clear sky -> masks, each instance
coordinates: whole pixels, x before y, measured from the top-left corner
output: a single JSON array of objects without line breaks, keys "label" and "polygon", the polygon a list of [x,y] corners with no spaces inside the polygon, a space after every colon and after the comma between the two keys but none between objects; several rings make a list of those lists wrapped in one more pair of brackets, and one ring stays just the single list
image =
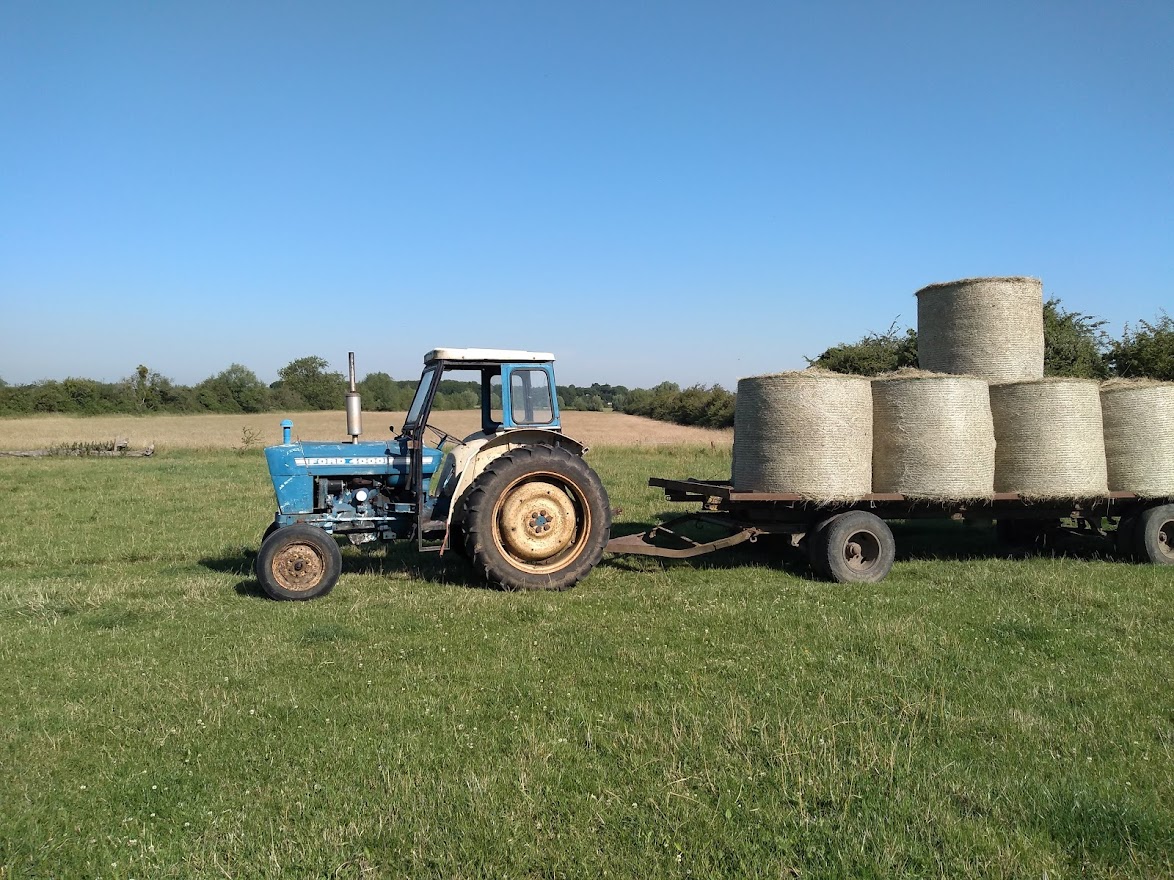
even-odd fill
[{"label": "clear sky", "polygon": [[355,349],[360,371],[415,377],[424,351],[440,345],[552,349],[562,382],[650,385],[663,380],[734,386],[738,377],[795,368],[830,345],[916,319],[914,292],[927,283],[979,275],[1035,275],[1067,308],[1104,317],[1112,330],[1174,306],[1174,3],[1169,0],[964,2],[512,2],[46,2],[0,0],[0,376],[11,384],[73,375],[116,381],[141,363],[187,385],[241,362],[268,382],[291,359],[317,353],[341,369]]}]

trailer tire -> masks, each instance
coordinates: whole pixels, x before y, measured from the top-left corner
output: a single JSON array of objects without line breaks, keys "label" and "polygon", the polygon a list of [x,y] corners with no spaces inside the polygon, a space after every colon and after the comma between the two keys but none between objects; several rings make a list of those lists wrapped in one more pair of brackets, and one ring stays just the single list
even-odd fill
[{"label": "trailer tire", "polygon": [[809,563],[813,573],[824,579],[831,579],[832,575],[827,566],[828,549],[827,544],[827,530],[834,519],[843,514],[838,514],[814,524],[806,535],[806,546]]},{"label": "trailer tire", "polygon": [[563,590],[571,588],[594,568],[601,558],[610,533],[611,513],[607,492],[596,474],[580,457],[560,447],[540,443],[512,450],[493,460],[471,486],[463,502],[461,525],[465,533],[465,550],[475,566],[490,582],[512,590]]},{"label": "trailer tire", "polygon": [[1161,565],[1174,565],[1174,504],[1166,504],[1145,509],[1138,519],[1135,535],[1135,548],[1137,556],[1140,560]]},{"label": "trailer tire", "polygon": [[830,518],[819,542],[821,570],[825,568],[829,578],[840,583],[873,583],[882,580],[889,572],[895,560],[895,541],[889,526],[878,517],[865,511],[852,511]]},{"label": "trailer tire", "polygon": [[295,524],[278,529],[263,541],[257,559],[257,577],[265,593],[273,599],[298,601],[312,599],[329,593],[341,575],[342,563],[341,552],[335,540],[321,528],[304,524]]}]

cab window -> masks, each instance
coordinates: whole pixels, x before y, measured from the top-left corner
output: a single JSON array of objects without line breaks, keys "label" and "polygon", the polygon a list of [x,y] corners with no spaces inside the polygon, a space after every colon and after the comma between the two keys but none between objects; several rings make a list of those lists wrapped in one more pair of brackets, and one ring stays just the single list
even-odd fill
[{"label": "cab window", "polygon": [[510,372],[510,392],[511,416],[514,423],[520,425],[550,424],[554,419],[552,393],[547,371],[539,369],[515,369]]}]

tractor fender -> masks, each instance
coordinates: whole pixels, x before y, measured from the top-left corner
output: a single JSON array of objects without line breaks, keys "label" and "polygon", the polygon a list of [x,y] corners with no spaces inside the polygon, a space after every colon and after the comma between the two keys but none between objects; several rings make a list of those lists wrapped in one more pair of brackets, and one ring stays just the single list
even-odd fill
[{"label": "tractor fender", "polygon": [[494,435],[477,434],[472,435],[450,453],[452,472],[458,477],[452,496],[454,503],[450,505],[447,522],[450,526],[453,514],[458,507],[456,502],[493,460],[514,449],[526,446],[541,444],[561,447],[581,457],[587,452],[589,447],[557,431],[529,428],[512,430]]}]

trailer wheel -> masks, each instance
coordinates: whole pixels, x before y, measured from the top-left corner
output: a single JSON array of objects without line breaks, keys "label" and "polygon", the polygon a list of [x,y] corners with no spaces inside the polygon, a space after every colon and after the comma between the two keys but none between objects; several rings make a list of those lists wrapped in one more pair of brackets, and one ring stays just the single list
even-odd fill
[{"label": "trailer wheel", "polygon": [[1149,508],[1143,512],[1138,519],[1135,535],[1135,547],[1138,558],[1155,564],[1166,565],[1174,564],[1174,505],[1168,504]]},{"label": "trailer wheel", "polygon": [[280,600],[306,600],[325,595],[334,587],[341,573],[342,561],[339,546],[332,537],[321,529],[311,525],[295,524],[277,530],[264,540],[259,551],[256,568],[259,582],[268,596]]},{"label": "trailer wheel", "polygon": [[466,534],[465,550],[477,569],[484,572],[489,581],[514,590],[562,590],[571,588],[598,564],[609,536],[611,512],[607,493],[597,475],[579,456],[559,447],[541,444],[514,449],[491,462],[469,489],[463,505],[462,527]]},{"label": "trailer wheel", "polygon": [[878,517],[865,511],[851,511],[834,517],[827,521],[826,528],[819,542],[821,571],[825,569],[830,579],[842,583],[871,583],[881,581],[890,571],[895,559],[895,541],[888,525]]},{"label": "trailer wheel", "polygon": [[833,576],[827,566],[828,549],[827,544],[827,528],[840,514],[828,518],[813,525],[806,535],[806,546],[809,564],[814,574],[828,580]]}]

